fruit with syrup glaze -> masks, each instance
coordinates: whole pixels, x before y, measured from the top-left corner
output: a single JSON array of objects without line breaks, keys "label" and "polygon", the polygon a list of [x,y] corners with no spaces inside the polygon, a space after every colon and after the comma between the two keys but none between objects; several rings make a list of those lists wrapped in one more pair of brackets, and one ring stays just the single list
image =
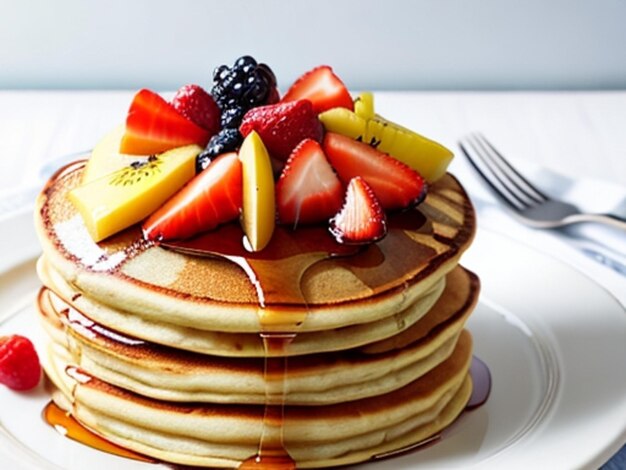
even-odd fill
[{"label": "fruit with syrup glaze", "polygon": [[321,65],[305,73],[295,81],[282,98],[281,102],[288,102],[305,99],[311,101],[315,113],[318,114],[331,108],[341,107],[353,110],[353,102],[351,96],[346,87],[339,77],[333,72],[332,68],[326,65]]},{"label": "fruit with syrup glaze", "polygon": [[220,155],[204,170],[193,179],[144,222],[143,229],[146,238],[150,240],[167,240],[188,238],[202,232],[211,230],[223,223],[230,221],[239,217],[242,205],[242,166],[236,153],[232,152]]},{"label": "fruit with syrup glaze", "polygon": [[452,152],[442,145],[388,120],[374,113],[372,94],[362,93],[355,103],[355,113],[343,108],[334,108],[320,114],[319,118],[327,131],[343,135],[366,143],[380,151],[388,154],[416,170],[429,182],[433,182],[444,175],[453,157]]},{"label": "fruit with syrup glaze", "polygon": [[204,147],[211,136],[210,132],[196,124],[181,114],[169,103],[159,95],[147,89],[143,89],[136,94],[131,104],[127,115],[125,131],[120,144],[119,152],[134,155],[149,155],[158,154],[174,148],[192,144],[196,144]]},{"label": "fruit with syrup glaze", "polygon": [[32,389],[37,386],[41,378],[41,367],[37,353],[31,341],[23,336],[15,335],[10,336],[0,337],[0,382],[13,390],[24,391]]},{"label": "fruit with syrup glaze", "polygon": [[310,139],[305,139],[296,147],[287,161],[276,185],[276,200],[279,223],[298,225],[326,221],[335,214],[341,207],[344,191],[342,184],[335,174],[318,142]]},{"label": "fruit with syrup glaze", "polygon": [[269,154],[261,138],[257,132],[251,131],[244,140],[239,152],[239,158],[242,164],[243,186],[242,226],[248,242],[248,248],[252,251],[261,251],[271,240],[275,225],[275,193],[273,172]]},{"label": "fruit with syrup glaze", "polygon": [[310,139],[320,142],[323,135],[323,128],[309,100],[300,100],[258,107],[247,112],[239,129],[242,135],[246,138],[253,130],[258,133],[272,157],[282,161],[287,160],[294,148],[304,139]]},{"label": "fruit with syrup glaze", "polygon": [[354,177],[360,176],[366,181],[375,194],[383,209],[402,209],[418,204],[425,195],[425,184],[423,178],[414,170],[403,163],[385,154],[380,152],[368,145],[339,134],[328,132],[323,140],[323,149],[329,161],[341,180],[347,185]]},{"label": "fruit with syrup glaze", "polygon": [[357,176],[350,180],[342,209],[330,220],[330,230],[340,244],[364,244],[374,242],[384,237],[387,231],[385,214],[372,189],[363,178]]},{"label": "fruit with syrup glaze", "polygon": [[78,210],[92,238],[98,242],[142,220],[153,212],[195,175],[195,159],[201,149],[198,145],[189,145],[170,150],[141,162],[137,162],[113,173],[77,187],[68,193],[68,197]]}]

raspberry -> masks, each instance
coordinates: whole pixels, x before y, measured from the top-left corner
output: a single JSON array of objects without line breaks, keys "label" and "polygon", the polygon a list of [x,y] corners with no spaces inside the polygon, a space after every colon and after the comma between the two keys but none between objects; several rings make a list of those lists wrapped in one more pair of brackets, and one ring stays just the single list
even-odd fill
[{"label": "raspberry", "polygon": [[204,89],[197,85],[186,85],[180,88],[175,95],[171,103],[178,112],[199,126],[209,131],[212,136],[220,130],[220,117],[221,111],[211,96]]},{"label": "raspberry", "polygon": [[12,389],[22,391],[29,390],[37,386],[41,377],[41,368],[38,356],[31,341],[23,336],[15,335],[5,337],[0,337],[0,382]]}]

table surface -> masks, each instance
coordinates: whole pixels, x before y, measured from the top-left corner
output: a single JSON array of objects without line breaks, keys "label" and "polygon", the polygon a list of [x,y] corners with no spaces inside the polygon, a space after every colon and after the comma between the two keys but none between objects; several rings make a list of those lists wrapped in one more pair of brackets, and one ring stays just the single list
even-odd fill
[{"label": "table surface", "polygon": [[[485,193],[480,182],[458,150],[457,139],[473,131],[482,131],[506,155],[517,161],[537,164],[574,179],[581,178],[604,181],[626,194],[626,91],[599,92],[387,92],[375,93],[377,113],[440,142],[458,154],[449,169],[460,178],[471,196],[485,198]],[[90,149],[101,136],[124,120],[133,91],[14,91],[0,91],[0,203],[14,200],[28,189],[32,191],[41,185],[42,167],[48,163],[55,166],[61,156]],[[602,285],[626,305],[626,278],[589,259],[550,232],[531,231],[520,226],[519,231],[506,233],[527,243],[551,247],[552,254],[585,273]],[[626,453],[623,449],[605,468],[626,468]],[[479,205],[479,224],[497,230],[498,218],[482,217]],[[596,206],[603,208],[602,192],[588,195]],[[620,207],[626,211],[626,195]]]}]

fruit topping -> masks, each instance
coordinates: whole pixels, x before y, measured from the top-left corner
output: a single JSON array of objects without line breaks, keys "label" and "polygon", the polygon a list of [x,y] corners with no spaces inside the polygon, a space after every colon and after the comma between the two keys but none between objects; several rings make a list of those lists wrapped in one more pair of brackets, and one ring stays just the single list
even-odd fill
[{"label": "fruit topping", "polygon": [[373,95],[371,92],[361,92],[355,100],[354,103],[354,113],[358,116],[366,120],[373,119],[375,116],[374,108]]},{"label": "fruit topping", "polygon": [[373,190],[382,207],[386,209],[397,209],[406,208],[421,202],[425,194],[425,184],[423,178],[414,170],[403,163],[381,152],[366,144],[335,133],[327,132],[323,142],[323,149],[329,161],[341,180],[346,184],[355,177],[359,176],[363,178]]},{"label": "fruit topping", "polygon": [[113,173],[77,187],[69,192],[68,197],[78,210],[92,238],[97,242],[106,238],[142,220],[153,212],[195,175],[195,160],[201,148],[196,145],[191,145],[170,150],[141,162],[137,162]]},{"label": "fruit topping", "polygon": [[326,221],[335,214],[341,207],[344,191],[342,184],[335,174],[318,142],[310,139],[305,139],[294,150],[288,160],[276,185],[276,197],[279,223],[289,224],[308,223]]},{"label": "fruit topping", "polygon": [[341,107],[353,110],[353,101],[346,87],[339,77],[333,72],[332,68],[326,65],[321,65],[307,72],[297,79],[282,98],[283,103],[297,100],[306,99],[312,102],[314,111],[317,114],[332,108]]},{"label": "fruit topping", "polygon": [[211,230],[223,223],[239,217],[242,205],[242,166],[236,153],[232,152],[220,155],[203,171],[199,174],[155,212],[144,222],[143,228],[146,238],[152,240],[167,240],[188,238],[200,232]]},{"label": "fruit topping", "polygon": [[211,161],[216,157],[223,153],[235,151],[239,147],[242,140],[240,133],[237,129],[229,128],[225,128],[212,137],[206,147],[198,156],[196,163],[196,170],[198,173],[207,168]]},{"label": "fruit topping", "polygon": [[335,237],[339,243],[348,244],[362,244],[374,242],[384,237],[387,231],[385,214],[372,189],[363,178],[357,176],[351,179],[348,185],[344,203],[342,208],[330,221],[330,231]]},{"label": "fruit topping", "polygon": [[[249,56],[243,56],[236,60],[232,68],[222,64],[213,71],[213,86],[211,92],[222,113],[220,122],[222,129],[237,129],[240,125],[245,113],[254,107],[277,102],[279,98],[278,91],[276,87],[276,78],[270,67],[263,63],[258,64],[255,59]],[[207,149],[207,157],[216,157],[217,147],[211,145]],[[235,147],[229,149],[233,150],[241,144],[243,137],[239,135]],[[229,139],[233,139],[233,133],[229,133]]]},{"label": "fruit topping", "polygon": [[320,114],[319,118],[328,132],[333,132],[365,142],[380,151],[388,154],[419,172],[429,182],[433,182],[444,175],[453,157],[452,152],[442,145],[388,120],[374,113],[372,96],[368,93],[362,93],[355,103],[355,113],[343,108],[334,108]]},{"label": "fruit topping", "polygon": [[41,378],[41,367],[37,353],[31,341],[23,336],[13,335],[12,336],[0,337],[0,382],[13,390],[24,391],[32,389],[37,386]]},{"label": "fruit topping", "polygon": [[125,131],[124,125],[121,125],[116,128],[104,136],[95,146],[85,166],[81,179],[82,184],[88,183],[101,177],[112,173],[128,166],[133,162],[147,160],[147,156],[130,155],[119,153],[120,143]]},{"label": "fruit topping", "polygon": [[246,136],[238,154],[243,168],[243,193],[242,226],[247,239],[248,248],[252,251],[260,251],[270,242],[275,224],[275,205],[274,180],[270,158],[266,148],[261,138],[257,132],[253,131]]},{"label": "fruit topping", "polygon": [[244,137],[255,131],[259,134],[271,155],[276,159],[284,161],[288,158],[294,148],[303,140],[308,138],[320,142],[323,135],[323,128],[309,100],[287,101],[255,108],[247,112],[239,129]]},{"label": "fruit topping", "polygon": [[220,129],[220,116],[221,112],[214,100],[204,89],[197,85],[190,84],[184,86],[179,89],[172,100],[172,105],[178,112],[192,121],[199,126],[208,131],[211,136],[217,133]]},{"label": "fruit topping", "polygon": [[210,133],[179,113],[174,107],[159,95],[147,89],[143,89],[136,94],[131,104],[127,115],[125,132],[122,138],[119,151],[123,153],[137,155],[148,155],[157,154],[178,147],[191,144],[205,146],[209,139]]}]

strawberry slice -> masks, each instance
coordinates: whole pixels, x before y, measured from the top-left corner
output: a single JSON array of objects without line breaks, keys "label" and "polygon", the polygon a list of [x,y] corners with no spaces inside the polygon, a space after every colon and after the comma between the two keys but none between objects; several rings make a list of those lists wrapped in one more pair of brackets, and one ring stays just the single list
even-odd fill
[{"label": "strawberry slice", "polygon": [[174,107],[157,94],[147,89],[142,89],[135,96],[130,106],[126,121],[126,128],[120,144],[120,153],[138,155],[148,155],[157,154],[173,148],[191,144],[197,144],[204,147],[210,138],[210,133],[176,111]]},{"label": "strawberry slice", "polygon": [[279,103],[253,108],[246,113],[239,129],[244,138],[254,130],[258,133],[271,156],[284,162],[289,157],[293,149],[303,140],[307,138],[318,141],[322,141],[323,131],[322,125],[312,107],[311,102],[304,100],[285,103]]},{"label": "strawberry slice", "polygon": [[297,79],[282,98],[282,102],[287,102],[302,99],[307,99],[312,102],[314,111],[318,114],[329,109],[337,107],[342,107],[353,111],[353,101],[351,96],[346,87],[339,77],[333,72],[332,68],[326,65],[321,65],[307,72]]},{"label": "strawberry slice", "polygon": [[369,145],[339,134],[327,132],[323,142],[323,149],[329,161],[343,182],[347,183],[356,176],[361,176],[373,190],[381,205],[385,209],[395,209],[406,208],[417,204],[423,200],[426,192],[426,185],[420,174],[405,164],[384,153],[378,151]]},{"label": "strawberry slice", "polygon": [[204,170],[144,222],[143,229],[146,238],[150,240],[167,240],[188,238],[200,232],[212,230],[220,224],[234,219],[239,216],[242,205],[242,167],[236,153],[230,152],[219,156]]},{"label": "strawberry slice", "polygon": [[326,158],[318,142],[310,139],[305,139],[294,149],[285,166],[276,186],[276,197],[279,222],[284,224],[313,223],[327,220],[335,214],[341,208],[343,193],[343,187]]},{"label": "strawberry slice", "polygon": [[342,208],[330,221],[330,230],[340,244],[362,244],[374,242],[384,237],[387,231],[385,214],[372,189],[363,178],[357,176],[350,180],[346,193],[345,202]]}]

